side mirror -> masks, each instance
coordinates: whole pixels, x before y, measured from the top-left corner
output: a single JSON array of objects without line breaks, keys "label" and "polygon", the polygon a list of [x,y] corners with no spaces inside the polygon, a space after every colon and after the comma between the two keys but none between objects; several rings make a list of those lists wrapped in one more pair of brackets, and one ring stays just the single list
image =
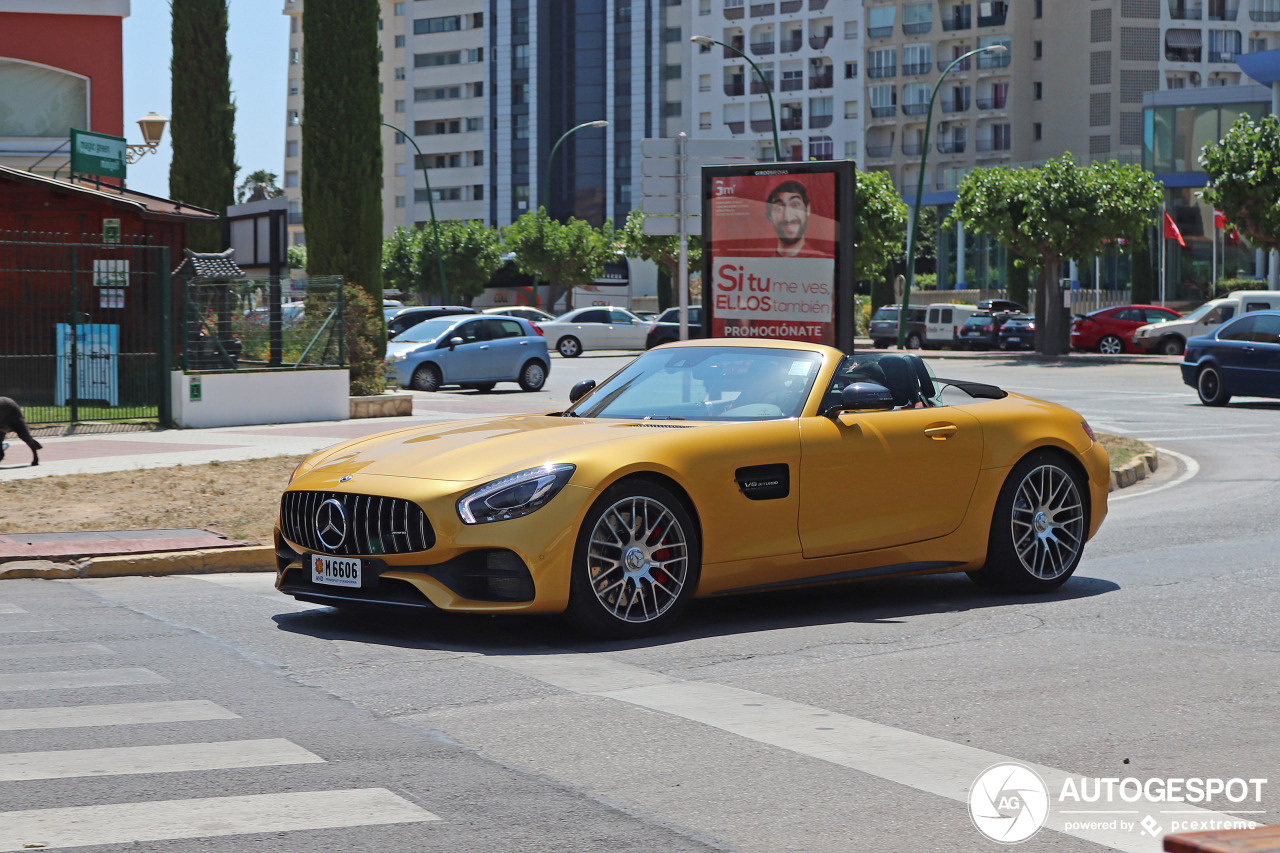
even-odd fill
[{"label": "side mirror", "polygon": [[571,389],[569,393],[569,399],[571,403],[575,403],[596,387],[596,381],[591,379],[585,379],[576,383]]},{"label": "side mirror", "polygon": [[464,342],[463,338],[459,336],[455,336],[450,338],[448,342],[450,351],[451,350],[458,346],[463,344]]},{"label": "side mirror", "polygon": [[889,389],[879,384],[867,382],[855,382],[845,387],[842,392],[839,407],[831,414],[837,414],[843,411],[879,411],[892,409],[894,405],[893,397]]}]

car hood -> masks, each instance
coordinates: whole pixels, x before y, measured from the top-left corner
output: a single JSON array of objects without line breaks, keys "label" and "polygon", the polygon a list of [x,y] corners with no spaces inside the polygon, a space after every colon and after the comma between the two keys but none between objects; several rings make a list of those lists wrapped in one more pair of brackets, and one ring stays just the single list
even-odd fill
[{"label": "car hood", "polygon": [[485,480],[548,463],[573,462],[587,454],[598,453],[601,445],[640,440],[653,441],[660,431],[666,438],[681,429],[731,429],[735,424],[710,424],[695,422],[677,425],[663,422],[661,431],[655,423],[608,419],[563,418],[556,415],[523,415],[438,424],[381,434],[321,451],[303,476],[309,487],[321,487],[349,474],[373,475],[460,482]]},{"label": "car hood", "polygon": [[398,353],[415,350],[421,348],[427,348],[435,346],[434,342],[404,342],[392,339],[387,342],[386,349],[386,356],[390,357]]}]

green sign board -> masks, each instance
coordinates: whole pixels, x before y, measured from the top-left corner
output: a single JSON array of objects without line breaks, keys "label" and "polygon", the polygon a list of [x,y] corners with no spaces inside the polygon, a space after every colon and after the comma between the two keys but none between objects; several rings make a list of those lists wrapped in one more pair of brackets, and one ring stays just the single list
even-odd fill
[{"label": "green sign board", "polygon": [[125,175],[127,150],[125,138],[72,128],[71,133],[71,172],[123,179]]}]

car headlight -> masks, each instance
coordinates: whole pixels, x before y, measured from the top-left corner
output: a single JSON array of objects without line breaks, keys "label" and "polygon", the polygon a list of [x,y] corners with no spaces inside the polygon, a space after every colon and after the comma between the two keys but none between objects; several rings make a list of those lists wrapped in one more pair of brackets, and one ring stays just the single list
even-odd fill
[{"label": "car headlight", "polygon": [[523,517],[539,509],[551,500],[569,480],[576,468],[573,464],[548,464],[499,478],[464,495],[457,503],[458,514],[465,524],[480,524]]},{"label": "car headlight", "polygon": [[400,351],[386,356],[386,361],[392,363],[405,361],[409,353],[408,351]]}]

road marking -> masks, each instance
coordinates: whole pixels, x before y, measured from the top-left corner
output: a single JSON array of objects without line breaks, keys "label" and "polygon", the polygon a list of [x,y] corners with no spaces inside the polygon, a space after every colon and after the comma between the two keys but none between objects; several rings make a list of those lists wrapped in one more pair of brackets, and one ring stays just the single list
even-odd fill
[{"label": "road marking", "polygon": [[176,800],[36,810],[0,812],[0,825],[5,827],[0,850],[9,853],[26,849],[26,845],[39,844],[49,848],[60,848],[266,833],[436,821],[440,818],[384,788],[372,788]]},{"label": "road marking", "polygon": [[168,683],[167,679],[145,668],[118,668],[109,669],[0,674],[0,692],[9,691],[71,689],[98,687],[127,686]]},{"label": "road marking", "polygon": [[325,760],[285,739],[262,739],[211,743],[199,743],[0,754],[0,781],[20,781],[100,776],[129,775],[320,763]]},{"label": "road marking", "polygon": [[0,633],[27,633],[54,632],[64,630],[63,626],[46,620],[30,618],[23,618],[23,614],[4,614],[7,618],[0,618]]},{"label": "road marking", "polygon": [[1227,438],[1235,439],[1240,438],[1275,438],[1275,432],[1241,433],[1225,428],[1219,432],[1205,433],[1186,435],[1138,436],[1131,436],[1138,440],[1150,443],[1169,441],[1196,441],[1200,440],[1215,441]]},{"label": "road marking", "polygon": [[[481,657],[486,664],[522,674],[575,693],[600,696],[700,723],[723,731],[967,804],[969,787],[981,772],[997,764],[1016,762],[1036,770],[1048,786],[1052,799],[1068,778],[1078,783],[1080,777],[1067,771],[832,712],[822,708],[714,683],[681,681],[650,670],[613,661],[599,654],[551,654],[535,656]],[[1102,828],[1073,816],[1069,818],[1051,811],[1044,827],[1121,851],[1150,853],[1153,841],[1134,831]],[[1186,809],[1205,820],[1239,820],[1235,816],[1207,810]],[[1139,801],[1138,807],[1159,813],[1161,803]]]},{"label": "road marking", "polygon": [[202,700],[170,701],[0,710],[0,731],[52,729],[235,719],[239,716],[210,701]]},{"label": "road marking", "polygon": [[5,602],[0,602],[0,614],[25,614],[27,611],[13,604]]},{"label": "road marking", "polygon": [[115,654],[111,649],[96,643],[40,643],[0,647],[0,660],[13,660],[96,655]]},{"label": "road marking", "polygon": [[1156,447],[1157,453],[1172,456],[1183,463],[1185,470],[1175,478],[1163,484],[1129,494],[1124,494],[1107,498],[1109,503],[1130,498],[1143,497],[1181,484],[1190,480],[1199,473],[1200,467],[1197,461],[1193,457],[1164,448]]}]

